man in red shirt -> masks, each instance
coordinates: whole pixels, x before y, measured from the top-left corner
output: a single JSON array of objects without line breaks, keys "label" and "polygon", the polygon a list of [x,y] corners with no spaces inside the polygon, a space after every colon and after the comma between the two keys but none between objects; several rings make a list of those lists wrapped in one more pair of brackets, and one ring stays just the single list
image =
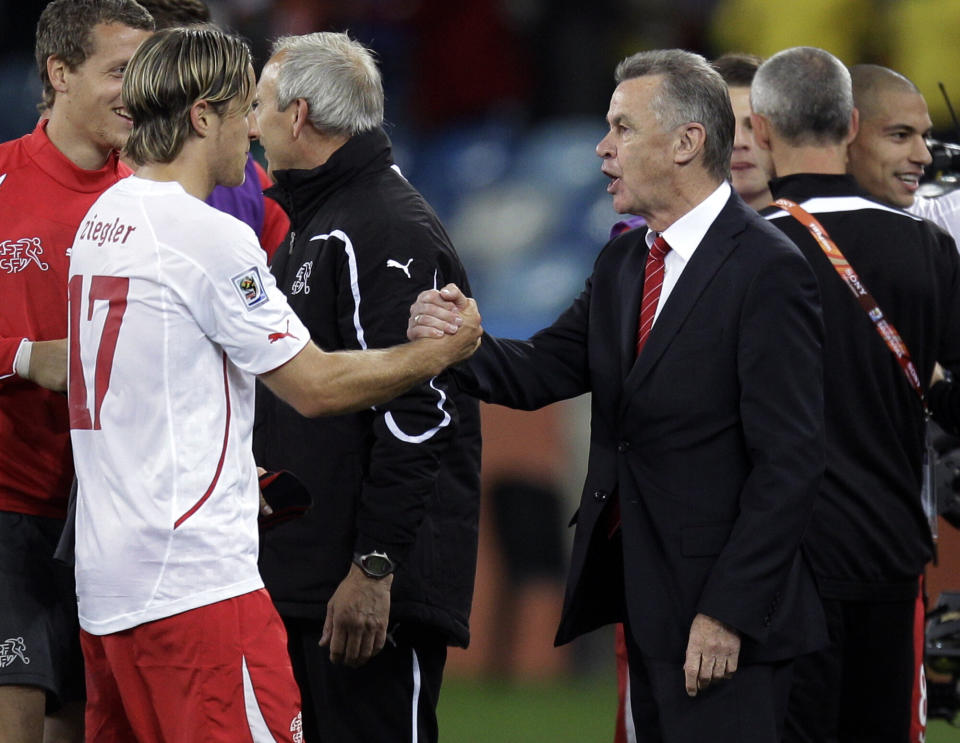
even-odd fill
[{"label": "man in red shirt", "polygon": [[82,216],[105,189],[131,172],[117,158],[131,127],[119,95],[123,73],[129,57],[154,28],[151,16],[132,0],[55,0],[47,5],[38,23],[35,55],[43,84],[43,104],[47,115],[30,135],[0,145],[0,294],[5,302],[0,321],[0,607],[0,729],[10,743],[49,739],[80,740],[83,688],[72,571],[51,559],[62,525],[73,474],[65,390],[67,318],[66,289],[70,247]]}]

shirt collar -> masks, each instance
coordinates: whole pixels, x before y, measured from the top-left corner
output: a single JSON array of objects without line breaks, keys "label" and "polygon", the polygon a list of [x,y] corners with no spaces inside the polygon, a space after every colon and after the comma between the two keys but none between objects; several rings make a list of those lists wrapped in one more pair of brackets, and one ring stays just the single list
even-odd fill
[{"label": "shirt collar", "polygon": [[388,168],[393,164],[390,138],[380,126],[352,136],[321,165],[311,169],[287,169],[274,171],[273,176],[276,183],[264,193],[277,200],[292,219],[295,229],[300,229],[311,220],[321,204],[347,184],[362,176]]},{"label": "shirt collar", "polygon": [[120,178],[128,176],[132,171],[120,161],[116,150],[111,151],[104,165],[97,170],[88,170],[78,167],[52,143],[46,131],[49,119],[40,119],[32,134],[25,139],[25,148],[27,153],[37,166],[52,179],[66,188],[77,192],[88,193],[97,193],[105,190]]},{"label": "shirt collar", "polygon": [[798,203],[812,197],[842,196],[855,195],[871,198],[869,194],[863,191],[852,176],[848,174],[797,173],[786,176],[772,179],[769,184],[774,198],[788,198]]},{"label": "shirt collar", "polygon": [[[723,181],[708,197],[669,226],[664,232],[660,233],[670,246],[684,261],[688,261],[708,230],[729,200],[731,188],[727,181]],[[658,234],[649,229],[645,237],[649,248]]]}]

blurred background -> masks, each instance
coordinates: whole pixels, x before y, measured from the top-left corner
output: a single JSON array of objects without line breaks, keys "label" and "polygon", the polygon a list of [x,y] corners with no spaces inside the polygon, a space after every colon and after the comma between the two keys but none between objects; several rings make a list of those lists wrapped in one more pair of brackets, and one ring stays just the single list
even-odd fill
[{"label": "blurred background", "polygon": [[[277,35],[343,29],[376,51],[384,74],[388,130],[395,143],[395,159],[407,177],[424,193],[448,228],[470,273],[474,292],[482,300],[486,325],[498,335],[524,336],[550,322],[579,289],[615,218],[593,148],[602,135],[615,63],[625,56],[643,48],[679,46],[713,57],[731,49],[767,55],[791,45],[808,44],[824,47],[848,63],[871,61],[888,65],[912,78],[925,94],[938,129],[949,142],[958,139],[938,83],[960,98],[960,66],[950,54],[960,47],[960,0],[806,0],[802,3],[773,3],[763,0],[468,0],[208,0],[216,22],[248,38],[260,65]],[[39,86],[32,56],[34,26],[44,1],[0,0],[0,142],[26,133],[35,123]]]},{"label": "blurred background", "polygon": [[[827,49],[849,64],[875,61],[910,76],[926,96],[939,138],[956,143],[960,136],[938,84],[960,102],[960,0],[805,0],[801,3],[775,3],[764,0],[340,0],[208,0],[215,22],[248,38],[260,66],[276,36],[324,30],[346,31],[377,52],[385,80],[387,129],[394,143],[394,161],[439,212],[466,267],[489,332],[521,338],[550,323],[575,297],[616,220],[593,147],[603,135],[616,62],[637,50],[681,46],[711,58],[730,50],[767,56],[788,46],[811,45]],[[576,506],[585,466],[590,402],[581,398],[528,414],[485,406],[481,542],[470,650],[452,652],[441,708],[441,731],[471,718],[474,732],[449,734],[450,740],[606,740],[612,737],[614,698],[612,633],[600,632],[559,650],[551,646],[561,602],[570,535],[566,526]],[[35,24],[45,1],[0,0],[0,142],[32,130],[41,89],[32,57]],[[941,525],[940,563],[928,577],[932,601],[946,588],[960,589],[960,541],[951,526]],[[505,699],[532,711],[529,732]],[[481,697],[501,711],[491,717]],[[517,697],[518,683],[531,695]]]}]

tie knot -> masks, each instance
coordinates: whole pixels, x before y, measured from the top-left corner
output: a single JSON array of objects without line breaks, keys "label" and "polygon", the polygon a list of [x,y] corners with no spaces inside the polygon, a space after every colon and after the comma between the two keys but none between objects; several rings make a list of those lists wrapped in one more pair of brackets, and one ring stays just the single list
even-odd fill
[{"label": "tie knot", "polygon": [[662,236],[657,236],[654,241],[650,249],[650,253],[651,257],[662,262],[671,248],[670,246]]}]

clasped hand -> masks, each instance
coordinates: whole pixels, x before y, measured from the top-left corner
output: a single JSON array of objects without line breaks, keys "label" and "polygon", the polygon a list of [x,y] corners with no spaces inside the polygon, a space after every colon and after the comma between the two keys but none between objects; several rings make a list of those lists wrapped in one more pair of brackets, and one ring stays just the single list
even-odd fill
[{"label": "clasped hand", "polygon": [[433,289],[422,292],[411,307],[407,333],[408,339],[412,341],[422,338],[434,338],[456,334],[464,322],[463,311],[475,308],[476,302],[465,296],[455,284],[449,284],[439,290]]}]

